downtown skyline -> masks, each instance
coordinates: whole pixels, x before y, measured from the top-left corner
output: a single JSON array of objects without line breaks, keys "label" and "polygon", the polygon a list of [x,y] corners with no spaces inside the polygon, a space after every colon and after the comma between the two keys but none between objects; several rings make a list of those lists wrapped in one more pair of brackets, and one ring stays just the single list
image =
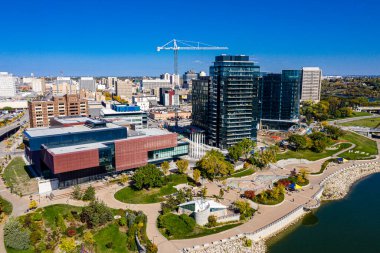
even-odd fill
[{"label": "downtown skyline", "polygon": [[66,75],[75,76],[155,76],[165,72],[173,72],[173,52],[156,52],[156,47],[164,44],[173,38],[187,40],[198,41],[213,45],[230,47],[228,51],[192,51],[179,53],[179,70],[181,74],[188,69],[208,71],[216,54],[242,54],[250,56],[266,72],[277,72],[282,69],[299,69],[305,66],[318,66],[325,70],[325,75],[378,75],[380,67],[380,49],[377,44],[380,34],[378,29],[380,22],[376,17],[376,11],[380,4],[371,0],[361,2],[351,1],[316,1],[312,3],[296,0],[286,4],[279,1],[271,1],[267,3],[252,1],[241,1],[233,5],[223,1],[194,1],[188,3],[140,1],[139,3],[125,3],[121,1],[89,1],[54,3],[45,0],[34,3],[25,1],[2,3],[6,11],[0,18],[0,22],[4,24],[0,46],[0,70],[23,76],[33,73],[37,76],[59,76],[61,71]]}]

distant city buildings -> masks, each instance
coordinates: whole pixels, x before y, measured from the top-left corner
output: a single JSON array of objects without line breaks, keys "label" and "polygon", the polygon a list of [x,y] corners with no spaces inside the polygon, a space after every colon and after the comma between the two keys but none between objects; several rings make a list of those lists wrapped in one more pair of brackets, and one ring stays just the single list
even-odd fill
[{"label": "distant city buildings", "polygon": [[72,82],[71,78],[69,77],[57,77],[55,84],[52,85],[52,91],[53,95],[60,95],[73,94],[77,94],[78,92],[78,86]]},{"label": "distant city buildings", "polygon": [[81,99],[76,95],[65,95],[63,96],[57,96],[53,97],[51,101],[29,101],[28,104],[30,127],[34,128],[37,127],[46,127],[50,126],[50,119],[55,117],[64,116],[88,116],[88,107],[87,100]]},{"label": "distant city buildings", "polygon": [[79,81],[79,84],[80,90],[85,90],[93,92],[96,92],[96,83],[93,77],[81,77]]},{"label": "distant city buildings", "polygon": [[298,70],[283,70],[281,74],[264,74],[260,79],[260,110],[261,112],[260,117],[261,127],[268,129],[272,129],[287,130],[292,125],[297,124],[299,119],[300,91],[302,79],[302,71]]},{"label": "distant city buildings", "polygon": [[122,97],[120,98],[125,99],[130,102],[131,102],[132,98],[132,86],[133,84],[129,79],[123,80],[118,79],[116,85],[116,95]]},{"label": "distant city buildings", "polygon": [[16,94],[16,80],[14,76],[13,78],[13,75],[7,72],[0,72],[0,97],[9,97],[11,98],[15,96]]},{"label": "distant city buildings", "polygon": [[112,89],[114,89],[115,90],[117,82],[117,77],[108,77],[107,82],[107,88]]},{"label": "distant city buildings", "polygon": [[43,95],[45,93],[46,89],[45,79],[43,78],[28,77],[24,77],[23,79],[22,77],[22,83],[25,85],[27,85],[32,88],[32,92],[33,91],[39,95]]},{"label": "distant city buildings", "polygon": [[301,101],[309,101],[318,102],[320,101],[321,91],[322,72],[320,68],[316,67],[306,67],[302,68],[302,76],[301,97]]},{"label": "distant city buildings", "polygon": [[125,105],[113,103],[114,104],[107,104],[106,107],[101,109],[100,113],[100,117],[106,119],[107,121],[111,121],[118,125],[129,126],[133,125],[135,129],[147,128],[147,113],[141,110],[140,106],[130,105]]}]

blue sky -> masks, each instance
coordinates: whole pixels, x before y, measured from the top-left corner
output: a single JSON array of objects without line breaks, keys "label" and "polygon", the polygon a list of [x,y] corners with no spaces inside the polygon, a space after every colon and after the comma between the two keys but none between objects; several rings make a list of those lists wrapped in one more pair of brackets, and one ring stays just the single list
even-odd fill
[{"label": "blue sky", "polygon": [[61,70],[66,75],[158,75],[163,72],[173,72],[173,59],[171,51],[156,52],[156,47],[164,44],[173,38],[203,42],[214,45],[230,47],[229,51],[200,51],[180,52],[179,61],[180,72],[190,69],[207,71],[215,55],[221,53],[250,55],[261,67],[263,71],[277,72],[283,69],[301,68],[303,66],[321,66],[325,74],[380,74],[380,0],[268,0],[202,1],[196,0],[178,1],[80,0],[1,0],[0,71],[7,71],[19,75],[29,75],[32,71],[36,75],[59,75]]}]

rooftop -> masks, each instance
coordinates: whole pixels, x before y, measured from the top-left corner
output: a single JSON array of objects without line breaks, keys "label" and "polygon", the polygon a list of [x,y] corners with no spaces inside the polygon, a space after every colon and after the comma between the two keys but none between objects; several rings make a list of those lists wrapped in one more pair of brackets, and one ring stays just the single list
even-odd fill
[{"label": "rooftop", "polygon": [[143,113],[145,112],[141,110],[137,111],[126,111],[118,112],[108,108],[102,108],[101,111],[102,114],[105,115],[121,115],[137,113]]},{"label": "rooftop", "polygon": [[107,147],[107,146],[100,142],[96,143],[93,143],[85,144],[70,146],[61,147],[48,149],[49,152],[53,154],[64,154],[69,153],[82,151],[96,149],[103,148]]},{"label": "rooftop", "polygon": [[54,120],[62,124],[66,124],[79,123],[84,123],[88,120],[90,120],[89,118],[85,117],[72,117],[69,116],[65,117],[54,117]]},{"label": "rooftop", "polygon": [[106,123],[106,127],[98,128],[92,128],[83,125],[66,127],[50,127],[34,128],[30,128],[26,129],[24,133],[29,137],[38,137],[55,135],[59,135],[77,133],[83,132],[98,131],[106,129],[108,129],[125,128],[112,123]]},{"label": "rooftop", "polygon": [[225,205],[218,203],[213,200],[207,199],[198,199],[191,201],[180,204],[179,207],[190,205],[195,205],[194,210],[194,212],[197,212],[202,211],[208,208],[217,209],[225,209],[227,208]]}]

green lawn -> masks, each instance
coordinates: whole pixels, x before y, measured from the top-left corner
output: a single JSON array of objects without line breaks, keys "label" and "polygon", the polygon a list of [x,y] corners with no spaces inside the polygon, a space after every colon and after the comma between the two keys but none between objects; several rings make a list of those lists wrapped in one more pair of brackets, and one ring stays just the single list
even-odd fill
[{"label": "green lawn", "polygon": [[0,196],[0,207],[1,209],[0,213],[3,212],[4,212],[8,215],[10,215],[11,214],[13,209],[12,204],[8,201],[4,199]]},{"label": "green lawn", "polygon": [[[353,111],[352,116],[348,117],[344,117],[347,118],[361,117],[364,116],[370,116],[373,114],[366,112],[354,112]],[[345,119],[343,118],[331,118],[329,119],[328,120],[328,121],[332,121],[341,119]]]},{"label": "green lawn", "polygon": [[196,224],[194,219],[184,214],[182,215],[177,215],[170,213],[163,215],[158,218],[159,229],[162,234],[169,239],[187,239],[201,237],[221,232],[232,228],[241,225],[241,223],[235,223],[218,226],[219,227],[209,228],[203,227]]},{"label": "green lawn", "polygon": [[76,211],[80,213],[82,208],[80,207],[73,206],[64,204],[56,204],[54,205],[48,206],[43,208],[42,216],[44,221],[46,225],[52,228],[56,228],[56,220],[59,215],[63,217],[65,216],[72,211]]},{"label": "green lawn", "polygon": [[173,186],[180,184],[189,182],[189,181],[186,175],[172,174],[167,177],[168,183],[164,186],[160,188],[153,188],[148,190],[142,189],[144,190],[136,190],[129,186],[122,189],[115,193],[115,198],[118,200],[125,203],[138,204],[157,203],[162,201],[164,196],[175,193],[177,190]]},{"label": "green lawn", "polygon": [[13,192],[20,193],[24,195],[34,193],[38,189],[36,181],[33,179],[31,177],[28,173],[26,165],[24,161],[21,157],[16,157],[11,161],[5,169],[3,175],[4,181],[5,179],[5,184],[11,188]]},{"label": "green lawn", "polygon": [[310,161],[313,161],[328,157],[333,155],[338,152],[351,146],[351,144],[347,143],[344,143],[340,144],[338,149],[334,150],[327,150],[323,152],[319,153],[314,152],[310,150],[303,150],[295,151],[289,150],[283,153],[281,153],[277,154],[277,161],[284,159],[296,158],[297,159],[306,159]]},{"label": "green lawn", "polygon": [[357,120],[343,123],[342,123],[338,125],[347,126],[353,126],[366,127],[373,128],[377,127],[380,123],[380,117],[375,117],[377,118],[370,118]]},{"label": "green lawn", "polygon": [[240,171],[238,171],[232,174],[230,177],[234,177],[235,178],[247,176],[252,174],[256,171],[252,168],[247,168],[249,169],[244,169]]},{"label": "green lawn", "polygon": [[366,159],[370,158],[370,156],[379,154],[378,153],[377,146],[376,142],[361,135],[351,132],[346,132],[346,133],[342,138],[342,139],[352,143],[356,144],[356,147],[352,150],[355,151],[369,153],[369,157],[365,154],[356,154],[353,152],[345,152],[338,156],[351,160],[357,160]]},{"label": "green lawn", "polygon": [[[96,243],[96,252],[107,253],[125,253],[129,252],[127,249],[127,235],[119,230],[119,226],[115,224],[109,224],[109,225],[103,228],[93,236]],[[111,242],[112,244],[112,248],[108,248],[107,249],[106,244]]]},{"label": "green lawn", "polygon": [[311,175],[317,175],[323,173],[324,171],[331,162],[334,162],[338,159],[334,158],[330,158],[332,159],[329,159],[323,162],[322,166],[321,164],[321,169],[317,172],[311,173]]}]

